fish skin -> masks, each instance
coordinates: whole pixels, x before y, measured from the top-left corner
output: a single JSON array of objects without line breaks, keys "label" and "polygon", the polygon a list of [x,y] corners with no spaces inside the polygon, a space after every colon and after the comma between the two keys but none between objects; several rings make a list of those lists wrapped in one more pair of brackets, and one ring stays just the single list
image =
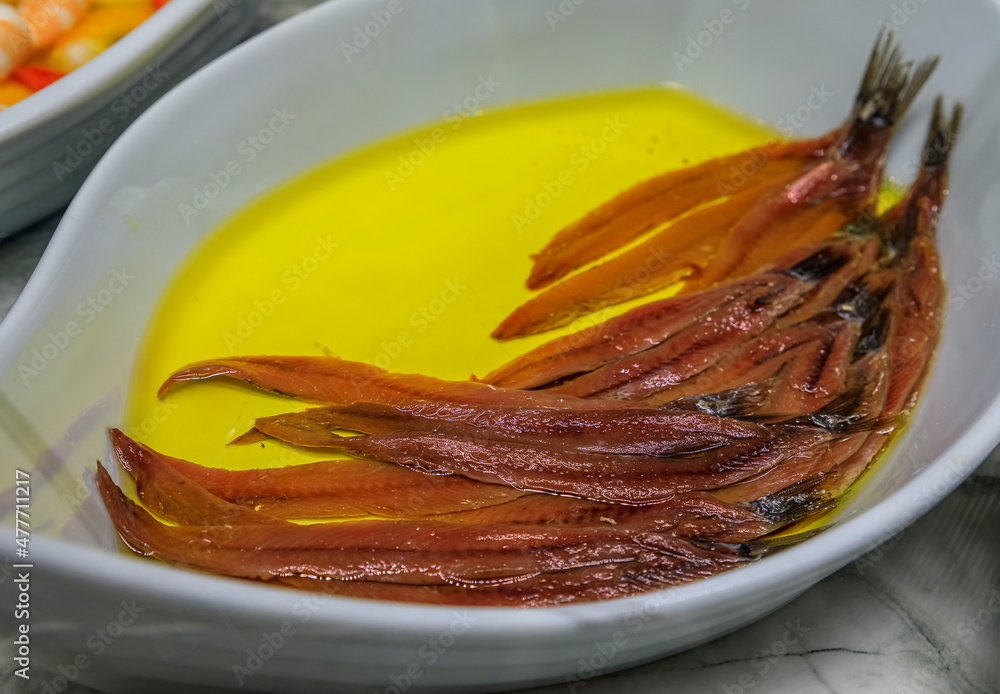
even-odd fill
[{"label": "fish skin", "polygon": [[829,333],[830,326],[809,322],[778,330],[772,328],[732,350],[710,368],[676,385],[659,391],[644,401],[655,406],[667,406],[679,399],[721,392],[752,383],[767,384],[777,377],[787,363],[797,358],[802,351],[809,349]]},{"label": "fish skin", "polygon": [[[662,503],[639,506],[598,503],[577,498],[540,494],[526,494],[517,499],[518,492],[512,490],[507,498],[491,505],[468,507],[443,513],[414,507],[408,518],[467,524],[523,524],[564,527],[610,526],[635,531],[667,533],[675,537],[730,543],[736,543],[767,533],[773,526],[748,509],[721,503],[708,494],[696,492],[678,495]],[[321,506],[329,499],[322,495],[273,499],[245,498],[240,504],[224,500],[180,472],[161,455],[127,437],[118,429],[109,432],[116,459],[135,480],[137,493],[144,505],[161,517],[178,524],[196,526],[280,523],[290,518],[334,518]],[[269,513],[270,508],[284,509],[280,516]],[[246,477],[266,471],[247,471]],[[290,508],[299,508],[299,513],[287,513]],[[299,502],[286,505],[281,502]]]},{"label": "fish skin", "polygon": [[[825,162],[791,186],[762,200],[739,221],[719,245],[719,251],[694,281],[687,284],[682,291],[697,291],[724,281],[756,273],[772,264],[789,250],[797,246],[818,242],[835,234],[870,204],[877,186],[873,189],[858,183],[855,189],[848,189],[839,181],[831,185],[831,177],[837,175],[845,179],[848,173],[838,173],[834,162]],[[876,182],[881,175],[880,168],[875,175]]]},{"label": "fish skin", "polygon": [[829,436],[820,430],[795,429],[768,442],[737,441],[716,449],[688,456],[670,457],[628,456],[548,450],[525,445],[456,438],[431,434],[392,434],[343,438],[336,449],[352,455],[386,461],[430,472],[450,472],[483,482],[505,485],[524,490],[569,495],[607,503],[642,504],[665,501],[679,493],[715,488],[741,480],[777,464],[794,453],[820,444]]},{"label": "fish skin", "polygon": [[759,408],[756,414],[763,416],[783,415],[788,416],[810,414],[819,410],[847,389],[847,374],[860,333],[860,325],[854,321],[837,321],[831,328],[827,339],[818,341],[787,362],[776,378],[767,402]]},{"label": "fish skin", "polygon": [[622,246],[695,207],[723,197],[734,187],[728,182],[733,166],[760,161],[754,176],[754,182],[780,180],[790,171],[794,171],[810,161],[823,157],[840,133],[835,131],[814,139],[781,143],[777,142],[704,162],[688,168],[666,172],[634,186],[611,199],[561,231],[538,253],[533,256],[533,267],[526,284],[529,289],[536,290],[547,286],[579,268]]},{"label": "fish skin", "polygon": [[570,277],[535,296],[512,312],[492,333],[493,339],[504,340],[535,334],[568,324],[580,317],[609,306],[628,301],[697,277],[714,254],[718,243],[745,214],[754,201],[768,190],[778,192],[792,176],[766,186],[752,188],[710,206],[698,209],[678,219],[637,246]]},{"label": "fish skin", "polygon": [[772,435],[766,428],[752,423],[717,417],[699,412],[625,408],[618,410],[580,408],[567,412],[544,408],[522,408],[414,401],[390,405],[363,402],[340,406],[328,406],[256,419],[256,431],[296,445],[320,447],[338,444],[342,437],[332,432],[336,430],[349,430],[369,434],[423,432],[535,445],[586,452],[660,456],[708,449],[723,445],[734,439],[769,439]]},{"label": "fish skin", "polygon": [[783,313],[796,303],[806,289],[807,283],[779,274],[785,281],[749,292],[709,312],[701,319],[671,338],[646,351],[608,364],[547,391],[580,397],[640,401],[662,390],[693,377],[714,365],[730,350],[762,333]]},{"label": "fish skin", "polygon": [[[713,496],[724,502],[733,504],[750,503],[777,494],[801,480],[810,478],[836,467],[856,453],[873,431],[863,431],[843,436],[834,436],[815,450],[813,455],[795,456],[772,469],[738,483],[713,491]],[[889,365],[888,346],[863,357],[852,364],[847,387],[862,386],[863,390],[854,403],[850,414],[860,418],[874,418],[882,413],[888,389],[889,379]],[[895,425],[884,423],[878,428],[891,430]]]},{"label": "fish skin", "polygon": [[477,483],[466,478],[453,475],[431,475],[379,461],[346,459],[273,468],[235,471],[201,466],[185,460],[158,453],[118,432],[114,436],[121,451],[119,458],[126,470],[137,470],[136,475],[156,473],[165,468],[172,470],[208,493],[224,501],[282,518],[384,516],[388,517],[455,512],[512,500],[525,493],[508,487]]},{"label": "fish skin", "polygon": [[438,585],[408,585],[369,581],[325,580],[307,577],[283,577],[266,583],[346,598],[419,604],[464,607],[485,607],[528,608],[551,607],[632,596],[649,591],[654,576],[662,587],[684,582],[671,569],[656,568],[637,562],[626,562],[619,564],[595,566],[541,574],[499,584],[464,586]]},{"label": "fish skin", "polygon": [[628,532],[612,528],[545,528],[504,525],[460,525],[430,521],[352,521],[307,525],[166,526],[125,496],[98,463],[98,489],[119,534],[130,547],[173,564],[247,578],[262,579],[309,576],[347,580],[370,580],[419,585],[461,585],[512,580],[547,572],[624,562],[690,561],[696,565],[711,563],[705,552],[680,539],[654,533]]},{"label": "fish skin", "polygon": [[510,361],[484,377],[481,381],[500,387],[531,389],[580,373],[592,371],[618,358],[630,356],[656,346],[696,321],[702,313],[746,294],[761,286],[768,287],[788,283],[784,277],[746,279],[697,294],[671,297],[646,304],[592,327],[552,340]]},{"label": "fish skin", "polygon": [[835,247],[849,258],[848,262],[812,288],[799,304],[776,321],[775,328],[780,329],[808,321],[820,313],[827,310],[834,301],[851,284],[860,280],[869,273],[878,262],[883,253],[881,241],[875,234],[869,233],[859,237],[835,238],[831,243],[818,246],[805,247],[778,262],[777,267],[786,267],[794,263],[794,258],[817,250],[821,247]]},{"label": "fish skin", "polygon": [[[920,386],[926,375],[932,355],[940,337],[944,290],[937,252],[932,239],[928,238],[929,231],[921,230],[909,248],[903,261],[899,279],[892,297],[892,319],[889,336],[891,377],[885,412],[890,416],[906,414],[912,409],[919,394]],[[921,219],[921,226],[928,230],[934,223],[929,201],[919,203],[924,209]]]},{"label": "fish skin", "polygon": [[890,416],[908,414],[914,405],[940,336],[945,293],[935,239],[941,209],[948,192],[949,160],[961,126],[963,109],[960,103],[954,105],[950,118],[946,115],[942,97],[937,98],[922,156],[920,171],[906,198],[896,206],[901,211],[891,219],[885,230],[888,243],[899,255],[896,265],[900,274],[892,295],[892,320],[888,336],[891,378],[884,412]]},{"label": "fish skin", "polygon": [[832,509],[853,483],[862,476],[885,449],[892,432],[888,430],[850,435],[841,440],[814,468],[813,472],[780,489],[758,498],[749,505],[760,513],[778,523],[794,522],[817,512]]},{"label": "fish skin", "polygon": [[109,435],[116,461],[134,478],[139,499],[158,516],[182,525],[221,525],[283,523],[280,519],[228,501],[210,492],[169,464],[164,464],[164,458],[151,449],[127,437],[119,429],[111,429]]},{"label": "fish skin", "polygon": [[572,497],[544,494],[529,494],[513,501],[484,508],[432,516],[427,518],[455,523],[496,523],[535,524],[578,527],[607,525],[622,529],[670,534],[675,537],[725,543],[738,543],[764,535],[774,529],[774,525],[745,506],[724,504],[707,492],[690,492],[676,495],[665,502],[642,505],[600,503]]},{"label": "fish skin", "polygon": [[[495,387],[489,384],[467,381],[450,381],[418,374],[396,374],[371,365],[330,356],[249,356],[202,361],[188,365],[168,377],[158,391],[162,399],[181,383],[220,377],[242,380],[257,388],[319,404],[348,404],[356,402],[399,403],[417,400],[520,407],[549,407],[563,410],[604,408],[620,409],[626,405],[614,402],[587,401],[554,393]],[[646,406],[634,403],[628,407],[641,408]]]},{"label": "fish skin", "polygon": [[[759,335],[730,350],[714,365],[693,377],[661,390],[643,400],[650,405],[667,406],[675,399],[728,390],[753,383],[766,384],[771,398],[756,407],[757,414],[805,414],[818,409],[842,392],[845,386],[844,376],[851,357],[849,350],[856,345],[862,323],[867,317],[852,306],[838,304],[846,288],[873,282],[873,267],[877,267],[882,245],[874,233],[863,236],[842,237],[817,245],[806,246],[785,256],[772,270],[794,273],[797,266],[813,257],[823,257],[830,271],[804,292],[795,305],[781,315]],[[826,379],[822,384],[810,383],[807,369],[820,369],[820,357],[827,364]],[[828,264],[835,258],[847,259],[839,268]],[[831,362],[827,350],[836,347],[837,358]],[[877,282],[871,291],[878,293]]]},{"label": "fish skin", "polygon": [[783,256],[768,273],[732,282],[696,293],[671,297],[642,306],[590,328],[553,340],[518,357],[487,375],[483,381],[494,385],[521,388],[536,388],[564,378],[595,370],[610,362],[654,347],[699,320],[700,314],[762,286],[776,287],[775,283],[787,284],[789,280],[784,274],[809,257],[822,253],[843,264],[826,275],[811,280],[800,302],[776,321],[777,327],[787,327],[810,319],[827,308],[848,284],[868,271],[879,253],[879,243],[871,233],[862,238],[842,237],[824,243],[804,246]]},{"label": "fish skin", "polygon": [[797,485],[812,494],[838,498],[863,474],[888,443],[891,432],[900,426],[914,406],[940,336],[944,291],[935,239],[941,208],[947,193],[948,163],[961,124],[962,106],[956,104],[949,120],[945,113],[941,97],[936,101],[917,178],[904,199],[885,215],[880,230],[886,245],[893,251],[892,267],[897,276],[886,299],[889,308],[890,324],[884,351],[887,364],[884,368],[886,382],[881,407],[881,418],[893,423],[873,432],[859,442],[855,452],[824,473],[803,479]]},{"label": "fish skin", "polygon": [[752,409],[752,418],[756,421],[778,421],[817,412],[847,389],[847,373],[857,341],[860,327],[856,322],[841,320],[829,325],[806,324],[782,331],[763,335],[747,344],[709,371],[676,388],[661,392],[648,399],[649,403],[667,406],[679,397],[695,397],[694,393],[715,393],[758,383],[762,396]]},{"label": "fish skin", "polygon": [[902,425],[919,393],[940,334],[944,290],[940,274],[939,259],[934,242],[941,207],[947,191],[948,161],[961,120],[961,105],[955,107],[950,120],[946,118],[940,97],[936,102],[918,176],[906,196],[878,220],[877,231],[883,241],[884,263],[894,277],[885,301],[890,321],[887,339],[878,350],[862,357],[854,366],[853,382],[874,384],[858,402],[857,415],[878,417],[882,425],[872,431],[849,435],[832,444],[829,451],[808,467],[779,466],[754,479],[716,491],[715,496],[729,503],[752,501],[758,509],[784,504],[789,499],[798,496],[808,499],[838,499],[868,468],[888,443],[891,433]]},{"label": "fish skin", "polygon": [[686,583],[740,567],[755,560],[722,549],[713,551],[688,546],[692,556],[659,557],[655,562],[625,562],[549,572],[501,583],[456,586],[448,585],[421,586],[369,581],[322,580],[302,577],[276,579],[278,583],[298,589],[360,599],[453,606],[527,608],[551,607],[634,596]]},{"label": "fish skin", "polygon": [[[887,444],[891,433],[900,426],[917,396],[940,331],[939,311],[944,297],[934,244],[926,237],[933,233],[933,220],[927,211],[919,217],[921,227],[906,256],[896,261],[896,279],[887,300],[891,320],[888,340],[880,350],[863,358],[855,367],[853,382],[873,384],[869,394],[862,400],[855,414],[881,417],[885,423],[875,431],[850,434],[831,444],[827,452],[814,461],[802,461],[797,465],[784,464],[755,478],[718,491],[715,496],[729,503],[754,502],[764,506],[798,495],[813,498],[837,499],[862,475]],[[929,208],[924,198],[900,203]]]},{"label": "fish skin", "polygon": [[[888,146],[898,123],[936,66],[939,59],[933,58],[916,65],[905,62],[891,32],[882,32],[874,48],[852,112],[829,149],[824,161],[784,191],[765,201],[735,227],[720,247],[720,252],[698,279],[698,286],[705,287],[719,281],[758,271],[791,246],[817,240],[826,232],[832,234],[874,204],[884,169]],[[767,207],[776,207],[777,213],[767,214]],[[809,227],[804,237],[798,227]],[[811,225],[805,221],[811,217],[815,219]]]}]

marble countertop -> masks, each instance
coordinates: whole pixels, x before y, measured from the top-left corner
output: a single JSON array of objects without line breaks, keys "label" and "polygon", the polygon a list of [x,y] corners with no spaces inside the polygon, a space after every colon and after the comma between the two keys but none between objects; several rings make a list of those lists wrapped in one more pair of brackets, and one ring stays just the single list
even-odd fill
[{"label": "marble countertop", "polygon": [[[732,634],[674,656],[622,672],[596,675],[572,688],[560,685],[531,690],[534,694],[628,692],[683,692],[824,694],[875,693],[998,694],[1000,688],[1000,448],[966,482],[923,518],[768,617]],[[59,220],[57,216],[0,242],[0,319],[5,315],[27,281]],[[260,28],[313,4],[318,0],[264,0]],[[93,690],[79,687],[64,690],[72,694],[92,694]],[[27,692],[42,691],[29,686]]]}]

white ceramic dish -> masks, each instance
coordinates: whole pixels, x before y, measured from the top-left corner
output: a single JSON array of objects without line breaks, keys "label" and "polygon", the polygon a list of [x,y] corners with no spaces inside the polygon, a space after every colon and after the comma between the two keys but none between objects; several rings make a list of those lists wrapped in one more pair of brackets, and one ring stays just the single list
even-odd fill
[{"label": "white ceramic dish", "polygon": [[253,3],[243,1],[173,0],[99,56],[42,91],[0,113],[0,238],[66,206],[107,148],[139,114],[181,80],[236,44],[245,34],[253,18]]},{"label": "white ceramic dish", "polygon": [[[1000,289],[993,258],[1000,250],[1000,76],[1000,8],[986,0],[920,5],[909,15],[892,2],[763,4],[726,0],[684,3],[615,0],[466,2],[430,0],[405,5],[349,63],[343,49],[387,4],[379,0],[337,0],[267,32],[179,86],[134,124],[101,161],[71,206],[28,287],[0,327],[0,443],[9,487],[16,467],[31,472],[31,631],[34,657],[90,685],[116,692],[228,689],[293,692],[490,691],[608,672],[683,649],[746,624],[781,605],[923,513],[968,475],[1000,438],[1000,365],[993,346],[1000,343]],[[437,118],[488,74],[502,82],[493,104],[671,80],[772,124],[805,103],[814,87],[832,92],[830,107],[812,111],[802,133],[822,133],[846,113],[879,21],[897,21],[908,56],[941,53],[946,57],[897,138],[889,171],[903,176],[922,139],[929,99],[938,92],[964,100],[969,118],[953,162],[953,191],[942,221],[941,246],[951,296],[946,332],[914,423],[847,508],[843,522],[817,537],[746,568],[691,585],[632,599],[543,610],[457,610],[337,599],[315,601],[308,595],[183,571],[117,552],[107,517],[92,489],[93,460],[105,451],[105,428],[119,423],[131,363],[152,306],[175,268],[202,234],[255,196],[297,172],[367,142]],[[188,225],[179,208],[234,156],[241,140],[269,124],[275,109],[287,109],[297,118]],[[92,298],[103,308],[85,325],[76,308]],[[727,10],[732,19],[717,37],[701,33]],[[707,44],[691,65],[675,59],[700,39]],[[0,497],[8,530],[13,522],[13,491]],[[14,600],[10,581],[4,581],[4,605]],[[449,645],[431,659],[431,643]],[[253,672],[239,679],[235,665]]]}]

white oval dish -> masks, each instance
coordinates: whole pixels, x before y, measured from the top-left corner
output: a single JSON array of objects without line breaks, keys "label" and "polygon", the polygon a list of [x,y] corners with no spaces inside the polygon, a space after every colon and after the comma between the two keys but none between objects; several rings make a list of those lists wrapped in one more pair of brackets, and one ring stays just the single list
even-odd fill
[{"label": "white oval dish", "polygon": [[[953,164],[953,189],[941,226],[941,244],[950,295],[948,323],[923,399],[908,430],[847,507],[841,524],[798,546],[734,572],[648,596],[544,610],[462,610],[325,598],[184,571],[118,552],[113,531],[92,488],[93,460],[105,450],[105,428],[119,424],[131,366],[151,309],[174,270],[200,237],[261,192],[316,164],[378,138],[433,120],[491,73],[501,84],[492,105],[646,83],[672,81],[775,125],[818,91],[829,96],[829,107],[812,109],[801,133],[816,134],[838,123],[847,109],[880,21],[895,22],[893,2],[797,2],[792,9],[727,0],[686,3],[611,0],[390,3],[379,0],[339,0],[306,13],[247,43],[172,91],[138,120],[111,148],[76,197],[27,287],[0,327],[0,443],[13,485],[13,467],[32,473],[32,631],[35,655],[53,669],[85,656],[76,679],[107,691],[173,692],[182,687],[292,692],[425,690],[492,691],[588,676],[585,662],[605,673],[674,652],[742,626],[778,607],[923,513],[959,483],[1000,439],[1000,366],[992,346],[1000,343],[1000,282],[993,282],[1000,224],[1000,128],[998,6],[985,0],[923,5],[900,23],[899,37],[910,57],[942,53],[944,61],[897,138],[889,171],[903,178],[922,138],[930,99],[940,91],[966,102],[968,118]],[[269,124],[276,110],[294,116],[286,131],[197,215],[184,217],[180,208],[234,157],[243,139]],[[368,43],[357,37],[390,6],[399,8]],[[13,492],[0,501],[5,520],[13,522]],[[80,307],[93,298],[102,308],[92,316]],[[728,11],[718,37],[710,29]]]},{"label": "white oval dish", "polygon": [[242,0],[173,0],[97,57],[31,97],[0,112],[0,238],[65,207],[107,148],[141,112],[178,82],[236,44],[244,36],[253,18],[253,3]]}]

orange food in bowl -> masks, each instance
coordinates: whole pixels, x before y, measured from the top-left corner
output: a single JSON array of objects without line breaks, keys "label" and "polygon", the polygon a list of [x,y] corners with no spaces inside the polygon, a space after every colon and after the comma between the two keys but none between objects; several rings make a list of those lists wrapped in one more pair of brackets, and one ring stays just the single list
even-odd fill
[{"label": "orange food in bowl", "polygon": [[26,98],[97,56],[149,17],[157,9],[166,3],[161,0],[0,0],[0,110]]}]

